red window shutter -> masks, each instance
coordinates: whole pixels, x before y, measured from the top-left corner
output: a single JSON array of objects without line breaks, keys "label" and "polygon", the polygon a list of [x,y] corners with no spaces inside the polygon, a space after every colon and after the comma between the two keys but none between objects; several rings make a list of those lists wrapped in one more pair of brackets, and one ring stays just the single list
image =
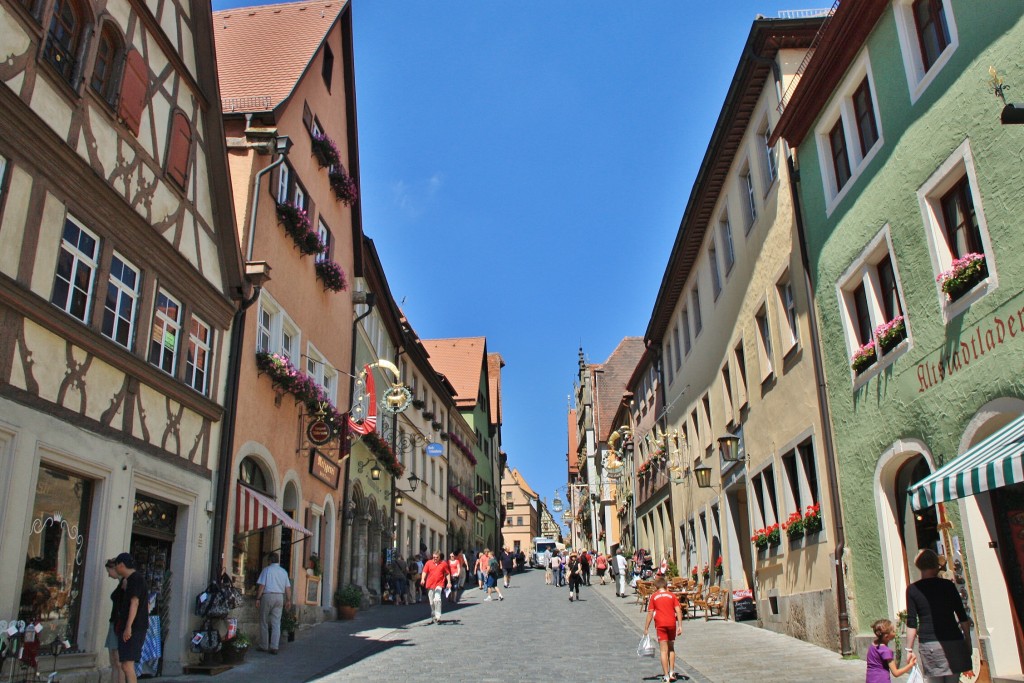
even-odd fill
[{"label": "red window shutter", "polygon": [[148,66],[139,51],[131,48],[126,55],[118,114],[134,135],[138,135],[143,111],[148,97],[149,75]]},{"label": "red window shutter", "polygon": [[187,179],[191,145],[191,128],[188,120],[182,112],[176,111],[172,118],[166,165],[167,174],[180,188],[185,188]]}]

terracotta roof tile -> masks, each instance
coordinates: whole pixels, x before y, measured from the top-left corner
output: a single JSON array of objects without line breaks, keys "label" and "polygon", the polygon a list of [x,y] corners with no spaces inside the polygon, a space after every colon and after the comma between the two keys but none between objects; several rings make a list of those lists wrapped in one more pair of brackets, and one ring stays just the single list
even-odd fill
[{"label": "terracotta roof tile", "polygon": [[456,389],[455,401],[459,408],[471,408],[477,404],[486,347],[486,337],[470,337],[427,340],[420,340],[429,355],[431,364],[437,372],[443,374]]},{"label": "terracotta roof tile", "polygon": [[590,366],[594,370],[595,402],[595,431],[599,441],[606,441],[610,435],[614,418],[624,393],[627,389],[627,384],[646,348],[642,337],[625,337],[604,363]]},{"label": "terracotta roof tile", "polygon": [[512,472],[513,476],[526,494],[535,498],[539,498],[535,491],[528,484],[522,474],[518,469],[513,469]]},{"label": "terracotta roof tile", "polygon": [[345,5],[345,0],[329,2],[297,2],[230,9],[213,13],[220,90],[225,112],[238,111],[271,111],[289,96]]}]

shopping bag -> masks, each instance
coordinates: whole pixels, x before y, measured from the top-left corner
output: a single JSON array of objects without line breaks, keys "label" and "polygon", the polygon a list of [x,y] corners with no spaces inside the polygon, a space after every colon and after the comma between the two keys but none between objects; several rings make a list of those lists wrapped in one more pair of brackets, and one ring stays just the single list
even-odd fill
[{"label": "shopping bag", "polygon": [[640,641],[637,648],[637,656],[642,657],[652,657],[655,655],[656,649],[649,635],[645,634]]},{"label": "shopping bag", "polygon": [[924,679],[923,675],[919,666],[914,665],[910,672],[908,676],[907,683],[924,683]]}]

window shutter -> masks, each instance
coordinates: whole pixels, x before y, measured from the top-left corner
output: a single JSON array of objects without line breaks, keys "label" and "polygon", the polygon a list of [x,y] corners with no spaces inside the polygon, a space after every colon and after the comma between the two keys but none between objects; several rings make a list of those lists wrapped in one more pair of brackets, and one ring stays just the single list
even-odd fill
[{"label": "window shutter", "polygon": [[190,124],[186,116],[180,111],[176,111],[172,118],[166,165],[167,175],[180,187],[184,189],[186,184],[191,147],[191,131]]},{"label": "window shutter", "polygon": [[[313,550],[311,537],[306,537],[303,544],[304,546],[304,560],[303,564],[305,568],[309,566],[310,554],[311,556]],[[308,506],[305,512],[305,528],[312,531],[313,519],[312,510]]]},{"label": "window shutter", "polygon": [[118,114],[134,135],[139,134],[142,115],[148,96],[149,74],[148,66],[139,51],[131,48],[126,54]]},{"label": "window shutter", "polygon": [[309,107],[308,104],[304,103],[303,110],[302,120],[305,128],[308,132],[312,131],[313,116]]}]

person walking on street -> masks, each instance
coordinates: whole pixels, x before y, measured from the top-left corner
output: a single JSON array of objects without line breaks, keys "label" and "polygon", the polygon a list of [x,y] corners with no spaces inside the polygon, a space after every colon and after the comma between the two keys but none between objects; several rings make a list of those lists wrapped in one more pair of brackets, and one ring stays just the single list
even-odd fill
[{"label": "person walking on street", "polygon": [[452,552],[449,556],[448,562],[451,579],[451,590],[449,596],[449,601],[454,604],[458,602],[458,596],[461,585],[462,575],[462,563],[459,558],[459,554]]},{"label": "person walking on street", "polygon": [[655,580],[656,591],[650,596],[647,609],[648,613],[644,628],[644,635],[648,634],[652,619],[655,623],[660,649],[660,657],[666,683],[677,680],[678,676],[675,671],[676,657],[674,647],[674,642],[677,637],[682,635],[682,614],[681,605],[676,595],[667,590],[667,579],[663,576],[658,576]]},{"label": "person walking on street", "polygon": [[124,583],[116,568],[116,560],[112,558],[106,561],[105,566],[109,578],[117,579],[117,585],[110,597],[112,604],[105,646],[109,653],[109,659],[111,666],[111,683],[124,683],[125,679],[119,660],[119,641],[116,631],[116,626],[119,608],[124,596]]},{"label": "person walking on street", "polygon": [[590,586],[591,568],[591,556],[588,550],[584,550],[580,556],[579,559],[581,567],[582,583],[587,586]]},{"label": "person walking on street", "polygon": [[913,650],[914,643],[918,642],[918,660],[923,675],[927,683],[957,683],[961,673],[973,671],[970,630],[972,623],[967,614],[956,586],[953,582],[938,576],[941,565],[940,558],[933,550],[925,549],[919,552],[914,563],[920,571],[921,579],[908,586],[906,593],[907,619],[906,646],[908,653]]},{"label": "person walking on street", "polygon": [[550,563],[552,569],[554,585],[559,588],[562,584],[562,571],[563,559],[559,551],[555,550],[552,556]]},{"label": "person walking on street", "polygon": [[487,594],[484,601],[491,601],[491,591],[494,590],[498,597],[499,602],[503,600],[503,596],[497,586],[498,576],[500,570],[499,565],[499,561],[495,554],[490,552],[489,550],[485,550],[485,554],[487,558],[487,563],[486,586]]},{"label": "person walking on street", "polygon": [[478,589],[481,591],[485,589],[485,581],[488,568],[488,563],[489,559],[486,547],[482,552],[479,553],[474,569],[475,574],[478,582]]},{"label": "person walking on street", "polygon": [[421,579],[421,583],[427,591],[428,599],[432,609],[431,623],[439,623],[442,611],[442,600],[444,587],[451,589],[451,577],[449,564],[441,559],[440,551],[434,551],[431,559],[424,563]]},{"label": "person walking on street", "polygon": [[291,586],[288,574],[279,564],[280,556],[275,552],[268,555],[268,566],[263,569],[257,581],[256,605],[260,616],[260,630],[258,650],[276,655],[278,651],[280,639],[280,626],[282,611],[291,607]]},{"label": "person walking on street", "polygon": [[140,660],[149,622],[149,591],[144,577],[136,571],[133,556],[128,553],[121,553],[115,559],[115,569],[124,586],[115,623],[115,633],[118,637],[118,655],[124,683],[138,683],[134,664]]},{"label": "person walking on street", "polygon": [[501,564],[504,580],[504,587],[507,589],[510,585],[510,578],[513,568],[515,555],[507,548],[503,548],[501,556]]},{"label": "person walking on street", "polygon": [[582,566],[578,554],[574,553],[569,556],[568,569],[569,601],[571,602],[579,598],[579,589],[583,582],[583,575]]},{"label": "person walking on street", "polygon": [[612,561],[613,571],[612,573],[616,583],[616,595],[625,599],[626,595],[627,567],[627,561],[622,552],[622,548],[618,548]]},{"label": "person walking on street", "polygon": [[552,559],[550,550],[546,550],[540,557],[540,562],[545,572],[545,585],[552,585],[553,575],[551,561]]},{"label": "person walking on street", "polygon": [[872,624],[872,630],[876,637],[867,654],[866,661],[866,683],[891,683],[891,675],[898,677],[903,675],[910,671],[916,662],[915,656],[911,651],[904,667],[897,667],[892,650],[888,647],[888,643],[897,637],[896,631],[891,621],[887,619],[880,619]]},{"label": "person walking on street", "polygon": [[606,585],[605,577],[608,567],[608,561],[604,553],[598,553],[595,562],[595,566],[597,574],[600,580],[600,585]]}]

